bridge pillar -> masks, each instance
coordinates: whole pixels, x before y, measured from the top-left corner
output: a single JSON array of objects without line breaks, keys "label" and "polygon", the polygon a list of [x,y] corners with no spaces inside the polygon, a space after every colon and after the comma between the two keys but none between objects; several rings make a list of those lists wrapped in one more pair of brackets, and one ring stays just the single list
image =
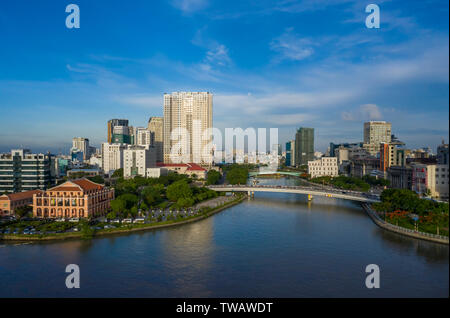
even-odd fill
[{"label": "bridge pillar", "polygon": [[311,194],[308,194],[308,201],[312,201],[313,197]]}]

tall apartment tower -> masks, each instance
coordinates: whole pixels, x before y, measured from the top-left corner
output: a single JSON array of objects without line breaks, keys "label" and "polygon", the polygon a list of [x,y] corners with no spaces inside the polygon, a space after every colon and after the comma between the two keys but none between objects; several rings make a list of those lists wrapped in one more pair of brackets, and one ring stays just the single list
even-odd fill
[{"label": "tall apartment tower", "polygon": [[308,128],[302,127],[297,130],[296,134],[295,143],[295,165],[298,166],[307,165],[309,161],[315,160],[314,153],[314,128]]},{"label": "tall apartment tower", "polygon": [[[212,150],[207,145],[212,145],[212,135],[210,132],[207,138],[202,138],[202,133],[213,127],[212,120],[212,113],[213,95],[208,92],[174,92],[173,94],[164,94],[164,127],[163,131],[164,141],[163,146],[165,163],[172,163],[171,152],[174,146],[174,153],[181,155],[178,160],[179,161],[208,165],[212,164]],[[178,140],[171,140],[172,132],[178,136]]]},{"label": "tall apartment tower", "polygon": [[364,123],[364,142],[363,146],[371,155],[375,156],[379,152],[381,143],[390,143],[392,139],[391,124],[385,121],[371,121]]},{"label": "tall apartment tower", "polygon": [[90,157],[90,152],[89,139],[80,137],[74,137],[72,143],[72,148],[74,149],[78,149],[78,150],[83,152],[83,160],[88,160]]},{"label": "tall apartment tower", "polygon": [[115,126],[128,126],[128,120],[126,119],[112,119],[108,121],[107,126],[107,142],[109,143],[113,143],[113,139],[114,129]]},{"label": "tall apartment tower", "polygon": [[147,130],[150,132],[150,142],[151,146],[155,148],[156,152],[156,161],[159,162],[163,162],[164,160],[164,152],[163,145],[164,141],[163,134],[163,124],[164,120],[163,117],[150,117],[148,124]]}]

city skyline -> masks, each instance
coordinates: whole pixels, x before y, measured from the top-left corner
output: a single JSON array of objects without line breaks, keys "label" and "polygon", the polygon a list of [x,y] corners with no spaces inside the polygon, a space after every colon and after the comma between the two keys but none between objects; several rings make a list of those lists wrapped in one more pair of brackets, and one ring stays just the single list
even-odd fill
[{"label": "city skyline", "polygon": [[226,127],[279,127],[279,144],[290,140],[298,127],[315,127],[316,150],[324,151],[332,143],[363,141],[362,123],[369,120],[384,120],[392,123],[393,133],[411,148],[430,147],[434,150],[448,134],[448,5],[435,1],[430,3],[411,2],[406,6],[397,2],[380,1],[381,29],[365,28],[365,4],[352,1],[281,2],[277,4],[261,1],[257,4],[240,3],[226,8],[220,3],[186,0],[149,4],[139,0],[124,12],[117,5],[101,2],[78,1],[81,13],[81,28],[76,30],[65,29],[65,4],[27,4],[30,10],[24,13],[19,3],[6,3],[0,15],[0,35],[7,50],[0,52],[0,103],[9,115],[1,117],[0,152],[22,147],[38,151],[67,152],[74,136],[86,137],[97,147],[106,140],[105,123],[112,118],[127,118],[134,127],[146,127],[149,116],[163,116],[163,93],[178,91],[211,91],[214,95],[214,126],[222,130]]}]

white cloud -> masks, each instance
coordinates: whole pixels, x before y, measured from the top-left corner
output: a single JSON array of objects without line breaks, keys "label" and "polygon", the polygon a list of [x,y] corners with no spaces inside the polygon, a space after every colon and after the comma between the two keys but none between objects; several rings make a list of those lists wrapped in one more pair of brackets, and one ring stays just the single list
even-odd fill
[{"label": "white cloud", "polygon": [[341,116],[343,120],[348,121],[359,121],[378,120],[382,119],[382,114],[379,108],[376,104],[367,104],[359,106],[359,108],[351,112],[342,112]]},{"label": "white cloud", "polygon": [[293,32],[293,28],[287,28],[283,34],[276,38],[272,40],[270,44],[270,48],[274,51],[279,53],[275,61],[292,60],[297,61],[302,60],[310,56],[314,53],[314,49],[312,47],[312,42],[308,39],[300,37]]},{"label": "white cloud", "polygon": [[176,8],[182,11],[183,13],[187,14],[191,13],[205,9],[208,5],[208,1],[206,0],[173,0],[171,4]]}]

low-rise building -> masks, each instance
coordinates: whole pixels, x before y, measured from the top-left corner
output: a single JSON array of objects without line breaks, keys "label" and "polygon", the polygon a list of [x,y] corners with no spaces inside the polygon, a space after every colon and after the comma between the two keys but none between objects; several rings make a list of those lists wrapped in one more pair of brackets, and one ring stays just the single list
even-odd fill
[{"label": "low-rise building", "polygon": [[350,172],[351,177],[356,177],[361,178],[366,175],[370,175],[374,170],[378,170],[379,164],[379,159],[375,158],[366,158],[362,159],[355,159],[351,161]]},{"label": "low-rise building", "polygon": [[158,167],[156,168],[147,168],[146,173],[146,177],[149,178],[159,178],[160,176],[164,176],[168,175],[168,169],[162,167]]},{"label": "low-rise building", "polygon": [[312,161],[308,161],[308,174],[313,178],[324,176],[329,176],[333,177],[338,176],[338,169],[337,158],[335,157],[323,157],[319,159]]},{"label": "low-rise building", "polygon": [[33,202],[33,195],[36,194],[43,193],[43,190],[30,190],[32,191],[18,192],[19,193],[5,194],[0,196],[0,216],[11,216],[15,214],[15,209],[25,206],[31,206]]},{"label": "low-rise building", "polygon": [[412,190],[418,193],[423,195],[428,193],[431,197],[445,199],[449,197],[449,165],[425,164],[414,163],[412,166]]},{"label": "low-rise building", "polygon": [[100,216],[106,213],[110,207],[110,203],[114,198],[114,189],[106,187],[84,178],[66,182],[41,193],[34,194],[33,199],[33,216],[37,218],[87,218]]},{"label": "low-rise building", "polygon": [[157,166],[165,168],[169,171],[175,172],[179,174],[183,174],[191,177],[195,175],[199,179],[206,179],[207,175],[207,170],[199,165],[194,163],[190,163],[182,164],[184,163],[176,164],[171,164],[157,163]]},{"label": "low-rise building", "polygon": [[412,188],[412,170],[411,166],[390,166],[387,171],[388,179],[390,182],[390,187],[400,189],[407,189],[411,190]]}]

